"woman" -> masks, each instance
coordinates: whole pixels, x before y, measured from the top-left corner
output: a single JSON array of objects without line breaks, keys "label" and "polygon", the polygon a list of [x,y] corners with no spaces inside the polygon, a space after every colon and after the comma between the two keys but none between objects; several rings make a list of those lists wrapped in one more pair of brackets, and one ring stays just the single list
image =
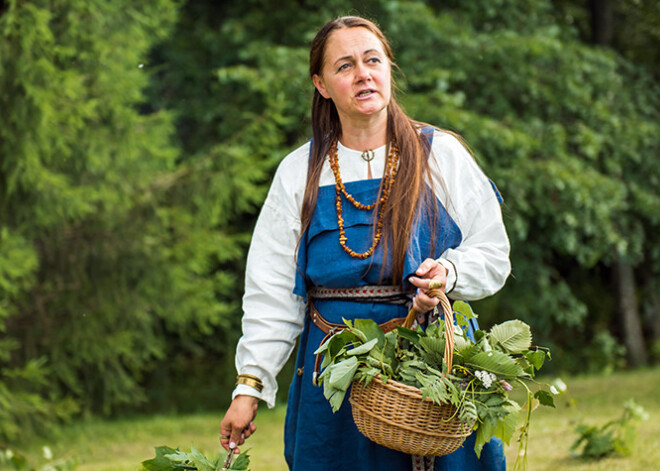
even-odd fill
[{"label": "woman", "polygon": [[[342,324],[342,318],[370,318],[381,324],[406,315],[408,308],[398,301],[412,291],[414,308],[421,314],[433,309],[439,300],[426,294],[431,279],[441,280],[449,298],[471,300],[486,297],[500,289],[509,273],[509,245],[501,216],[497,191],[454,135],[421,125],[406,116],[392,95],[392,52],[382,32],[372,22],[358,17],[342,17],[325,24],[313,41],[310,56],[310,74],[316,89],[312,108],[313,140],[287,156],[280,165],[256,225],[248,257],[244,300],[243,336],[238,344],[236,361],[239,374],[233,400],[221,424],[221,444],[228,450],[240,445],[257,429],[253,423],[259,398],[273,407],[277,385],[275,379],[300,336],[296,375],[290,388],[285,435],[287,464],[295,471],[359,469],[364,470],[505,469],[500,442],[490,442],[477,461],[470,438],[456,453],[435,460],[435,464],[374,444],[356,430],[348,402],[334,415],[320,387],[315,386],[315,352],[326,335],[330,324]],[[385,285],[386,297],[363,299],[357,287]]]}]

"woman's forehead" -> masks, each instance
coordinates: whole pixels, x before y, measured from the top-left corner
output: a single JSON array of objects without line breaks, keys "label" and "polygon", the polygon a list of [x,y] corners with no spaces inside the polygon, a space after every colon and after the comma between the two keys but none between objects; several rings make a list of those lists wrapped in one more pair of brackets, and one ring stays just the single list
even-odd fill
[{"label": "woman's forehead", "polygon": [[376,51],[385,55],[383,45],[377,36],[367,29],[363,27],[353,27],[351,28],[341,28],[333,31],[328,38],[326,45],[325,56],[326,60],[332,61],[345,56],[361,55],[369,51]]}]

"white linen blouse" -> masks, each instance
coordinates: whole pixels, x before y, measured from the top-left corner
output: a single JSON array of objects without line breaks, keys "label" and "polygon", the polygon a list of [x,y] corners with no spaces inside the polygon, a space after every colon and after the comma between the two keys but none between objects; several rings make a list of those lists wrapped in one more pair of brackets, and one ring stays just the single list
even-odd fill
[{"label": "white linen blouse", "polygon": [[[309,141],[285,157],[279,166],[257,221],[248,254],[243,302],[242,335],[238,343],[235,361],[239,374],[252,374],[262,379],[264,386],[262,393],[247,385],[238,385],[233,392],[232,398],[239,394],[258,397],[273,408],[277,389],[276,377],[290,355],[304,324],[305,306],[302,298],[293,294],[296,273],[295,254],[301,227],[300,215],[305,188],[310,148]],[[495,294],[503,285],[510,272],[509,244],[497,195],[490,181],[480,169],[472,156],[454,136],[435,130],[430,161],[434,192],[460,229],[463,239],[458,247],[445,251],[438,260],[448,269],[447,287],[455,287],[447,294],[450,299],[471,301]],[[361,152],[350,149],[338,142],[338,160],[343,182],[348,182],[367,179],[369,164],[361,158]],[[375,150],[375,156],[371,163],[372,175],[378,178],[384,173],[386,145]],[[335,185],[334,175],[326,159],[320,178],[320,186]]]}]

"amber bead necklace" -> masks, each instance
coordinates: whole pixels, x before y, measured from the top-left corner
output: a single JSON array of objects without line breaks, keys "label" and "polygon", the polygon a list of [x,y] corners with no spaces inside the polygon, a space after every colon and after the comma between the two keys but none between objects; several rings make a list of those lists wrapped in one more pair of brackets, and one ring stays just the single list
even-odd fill
[{"label": "amber bead necklace", "polygon": [[[332,145],[329,151],[329,162],[335,178],[336,202],[336,209],[338,221],[339,235],[339,242],[343,249],[352,257],[361,259],[365,259],[372,255],[382,236],[385,206],[395,179],[399,157],[399,149],[394,141],[390,146],[390,150],[387,157],[385,173],[383,177],[380,195],[374,203],[367,205],[360,202],[356,201],[352,195],[348,193],[341,178],[338,160],[337,140]],[[370,249],[363,253],[357,253],[346,245],[347,239],[345,232],[344,221],[342,215],[342,202],[341,197],[342,195],[357,208],[361,210],[370,210],[374,208],[378,205],[379,207],[375,233]]]}]

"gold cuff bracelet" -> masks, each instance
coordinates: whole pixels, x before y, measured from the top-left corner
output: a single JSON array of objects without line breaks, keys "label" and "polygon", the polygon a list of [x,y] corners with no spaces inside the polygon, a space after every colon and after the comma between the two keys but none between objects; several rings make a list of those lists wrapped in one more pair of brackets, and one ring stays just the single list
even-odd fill
[{"label": "gold cuff bracelet", "polygon": [[236,385],[243,384],[251,387],[255,389],[259,392],[262,392],[263,388],[263,384],[260,378],[252,375],[246,374],[238,374],[236,381]]}]

